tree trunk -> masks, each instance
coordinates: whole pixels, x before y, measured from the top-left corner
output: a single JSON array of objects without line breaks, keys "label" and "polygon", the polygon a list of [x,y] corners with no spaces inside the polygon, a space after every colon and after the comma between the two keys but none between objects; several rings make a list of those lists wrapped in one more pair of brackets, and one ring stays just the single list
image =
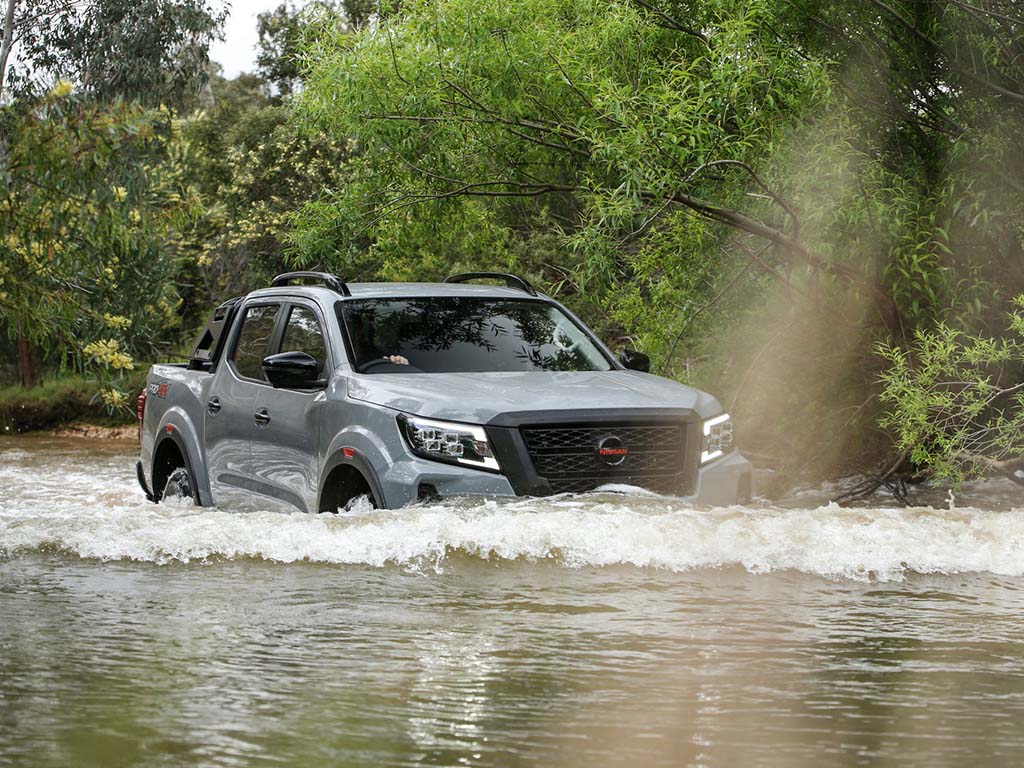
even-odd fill
[{"label": "tree trunk", "polygon": [[[2,33],[2,41],[0,41],[0,103],[3,103],[4,86],[6,81],[6,76],[8,61],[13,43],[13,30],[16,6],[19,0],[7,0]],[[0,172],[5,171],[7,154],[6,141],[2,123],[0,123]]]},{"label": "tree trunk", "polygon": [[15,11],[18,0],[7,0],[3,29],[3,37],[0,43],[0,95],[2,97],[8,60],[13,42],[13,30]]},{"label": "tree trunk", "polygon": [[18,362],[21,384],[24,389],[29,389],[41,384],[41,366],[38,348],[22,335],[18,337]]}]

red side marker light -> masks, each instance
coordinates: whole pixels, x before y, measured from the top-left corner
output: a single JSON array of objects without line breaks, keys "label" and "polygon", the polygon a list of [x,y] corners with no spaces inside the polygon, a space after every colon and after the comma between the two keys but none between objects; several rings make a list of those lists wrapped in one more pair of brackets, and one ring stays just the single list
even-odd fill
[{"label": "red side marker light", "polygon": [[353,458],[356,453],[355,449],[349,447],[345,447],[341,449],[343,454],[346,458]]},{"label": "red side marker light", "polygon": [[140,443],[142,439],[142,432],[147,396],[147,392],[146,388],[143,388],[138,396],[136,404],[136,412],[138,423],[138,435]]},{"label": "red side marker light", "polygon": [[169,434],[173,432],[173,426],[172,424],[168,424],[166,425],[165,426],[165,432]]}]

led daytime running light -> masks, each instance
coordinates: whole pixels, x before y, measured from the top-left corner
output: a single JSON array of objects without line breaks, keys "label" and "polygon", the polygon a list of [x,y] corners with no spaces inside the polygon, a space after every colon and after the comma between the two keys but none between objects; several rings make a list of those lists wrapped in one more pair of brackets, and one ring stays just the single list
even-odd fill
[{"label": "led daytime running light", "polygon": [[733,433],[731,420],[729,414],[725,413],[703,422],[703,444],[700,460],[701,466],[722,456],[733,446]]}]

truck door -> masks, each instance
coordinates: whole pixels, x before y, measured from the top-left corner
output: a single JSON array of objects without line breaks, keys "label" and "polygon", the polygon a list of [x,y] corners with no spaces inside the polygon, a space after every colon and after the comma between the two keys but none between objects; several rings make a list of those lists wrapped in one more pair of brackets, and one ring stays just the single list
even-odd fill
[{"label": "truck door", "polygon": [[[323,387],[312,389],[263,388],[257,393],[256,412],[263,420],[256,425],[252,443],[252,456],[255,494],[253,502],[258,508],[285,511],[317,511],[319,476],[319,421],[326,399]],[[314,302],[294,298],[285,306],[279,342],[271,352],[305,352],[318,360],[319,380],[329,376],[334,367],[326,342],[324,321]]]},{"label": "truck door", "polygon": [[262,360],[269,354],[281,309],[281,302],[261,301],[244,306],[238,321],[241,325],[233,339],[229,339],[224,360],[218,366],[206,403],[206,426],[207,458],[211,489],[215,505],[237,508],[250,507],[253,484],[251,441],[256,430],[257,416],[256,398],[259,392],[271,389],[263,373]]}]

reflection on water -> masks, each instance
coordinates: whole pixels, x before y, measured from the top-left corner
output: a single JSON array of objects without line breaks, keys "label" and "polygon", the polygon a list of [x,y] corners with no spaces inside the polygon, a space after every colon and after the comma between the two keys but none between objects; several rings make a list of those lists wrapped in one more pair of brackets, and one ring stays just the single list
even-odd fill
[{"label": "reflection on water", "polygon": [[0,446],[0,766],[474,765],[1011,765],[1024,758],[1024,516],[1018,511],[781,509],[695,510],[667,500],[606,497],[493,504],[461,504],[346,517],[227,513],[147,505],[133,486],[131,458],[120,447],[20,438]]}]

